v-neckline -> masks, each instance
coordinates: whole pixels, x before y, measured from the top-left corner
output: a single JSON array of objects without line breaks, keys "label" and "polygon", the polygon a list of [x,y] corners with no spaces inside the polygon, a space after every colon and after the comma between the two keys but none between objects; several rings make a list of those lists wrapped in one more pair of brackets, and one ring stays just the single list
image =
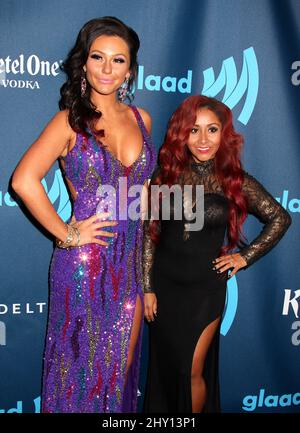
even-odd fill
[{"label": "v-neckline", "polygon": [[139,160],[143,153],[144,149],[145,140],[143,132],[141,127],[137,119],[136,115],[132,106],[129,106],[129,107],[132,111],[136,120],[136,122],[139,128],[142,138],[142,144],[141,149],[137,157],[133,162],[133,163],[128,166],[127,166],[120,161],[117,157],[108,147],[101,139],[100,142],[103,147],[103,148],[112,158],[113,159],[120,164],[120,166],[124,168],[125,169],[129,169],[133,167]]},{"label": "v-neckline", "polygon": [[137,157],[133,162],[133,163],[128,166],[124,165],[107,147],[102,141],[101,143],[102,145],[104,150],[117,162],[125,169],[128,169],[134,166],[139,160],[144,150],[144,138],[143,140],[142,147],[140,152],[139,153]]}]

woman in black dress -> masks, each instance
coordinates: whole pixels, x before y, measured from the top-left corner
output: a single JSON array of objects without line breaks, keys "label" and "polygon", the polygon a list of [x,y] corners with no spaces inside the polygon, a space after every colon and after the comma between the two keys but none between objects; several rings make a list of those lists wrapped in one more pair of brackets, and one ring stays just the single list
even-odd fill
[{"label": "woman in black dress", "polygon": [[[281,205],[272,197],[256,179],[243,170],[240,158],[243,137],[234,131],[231,110],[218,100],[199,95],[187,98],[178,108],[171,118],[159,158],[159,167],[155,171],[150,184],[150,193],[155,185],[181,185],[181,191],[185,191],[184,185],[192,185],[193,193],[189,208],[185,195],[181,193],[182,200],[181,211],[182,218],[174,217],[176,195],[171,195],[169,220],[162,216],[162,202],[168,197],[163,195],[158,206],[158,217],[145,221],[143,256],[145,304],[145,315],[150,324],[150,356],[144,408],[146,412],[220,412],[218,369],[218,358],[220,327],[226,294],[227,279],[234,275],[239,269],[248,267],[274,247],[281,238],[291,223],[291,218]],[[204,185],[204,224],[201,230],[191,231],[191,211],[196,210],[196,185]],[[242,226],[248,213],[256,216],[264,225],[260,234],[247,246],[242,233]],[[152,215],[154,206],[152,201]]]}]

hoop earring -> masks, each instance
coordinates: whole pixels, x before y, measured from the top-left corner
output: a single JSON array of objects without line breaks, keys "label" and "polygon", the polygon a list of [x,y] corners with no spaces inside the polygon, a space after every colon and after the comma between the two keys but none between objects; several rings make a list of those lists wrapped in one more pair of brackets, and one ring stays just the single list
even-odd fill
[{"label": "hoop earring", "polygon": [[83,97],[85,95],[86,91],[86,85],[87,87],[86,79],[83,75],[81,78],[81,97]]},{"label": "hoop earring", "polygon": [[128,94],[129,80],[129,78],[126,78],[119,89],[118,90],[118,98],[120,102],[123,102],[126,98]]}]

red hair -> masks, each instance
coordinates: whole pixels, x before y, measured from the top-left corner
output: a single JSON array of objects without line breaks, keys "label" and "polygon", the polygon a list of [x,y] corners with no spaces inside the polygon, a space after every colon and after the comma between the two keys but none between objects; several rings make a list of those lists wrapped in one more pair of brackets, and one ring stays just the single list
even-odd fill
[{"label": "red hair", "polygon": [[[234,130],[231,110],[223,103],[214,98],[198,95],[189,97],[182,102],[173,114],[170,119],[164,141],[159,153],[160,173],[152,180],[151,184],[161,185],[166,183],[169,187],[178,182],[179,176],[184,172],[190,169],[191,162],[193,162],[192,156],[186,144],[196,120],[198,110],[204,108],[208,109],[214,112],[222,124],[221,139],[221,144],[215,156],[215,172],[224,193],[229,202],[229,218],[227,230],[227,245],[222,247],[221,254],[225,254],[243,243],[244,236],[242,232],[242,227],[247,215],[247,202],[242,190],[242,185],[244,177],[240,156],[243,143],[243,137]],[[150,235],[152,240],[157,243],[159,241],[158,226],[158,221],[153,220],[150,224]]]}]

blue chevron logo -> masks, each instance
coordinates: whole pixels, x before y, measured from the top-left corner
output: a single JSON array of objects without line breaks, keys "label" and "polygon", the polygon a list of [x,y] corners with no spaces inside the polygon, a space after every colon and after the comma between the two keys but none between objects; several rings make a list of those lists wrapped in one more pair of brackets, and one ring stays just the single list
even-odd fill
[{"label": "blue chevron logo", "polygon": [[224,60],[219,75],[216,80],[213,68],[211,67],[203,71],[204,81],[203,88],[201,93],[206,96],[215,97],[225,88],[222,102],[227,105],[231,110],[234,107],[245,97],[245,101],[239,116],[238,120],[245,125],[247,124],[254,109],[257,98],[259,85],[259,75],[257,59],[253,47],[250,47],[243,52],[243,63],[241,75],[238,81],[237,72],[235,62],[232,56]]},{"label": "blue chevron logo", "polygon": [[67,221],[71,215],[71,203],[69,199],[69,195],[64,182],[60,169],[56,169],[54,176],[54,180],[49,190],[45,178],[40,182],[42,183],[51,203],[55,206],[57,212],[63,221]]},{"label": "blue chevron logo", "polygon": [[220,333],[224,336],[227,334],[234,320],[236,314],[238,302],[238,287],[237,282],[235,274],[233,277],[228,280],[227,285],[226,299],[225,303],[225,307],[222,320]]}]

